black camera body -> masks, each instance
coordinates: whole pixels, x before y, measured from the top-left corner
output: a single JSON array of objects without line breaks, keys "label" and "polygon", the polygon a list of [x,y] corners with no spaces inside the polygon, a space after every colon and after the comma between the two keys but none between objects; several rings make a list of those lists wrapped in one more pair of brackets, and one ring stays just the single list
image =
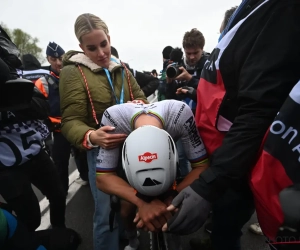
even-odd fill
[{"label": "black camera body", "polygon": [[6,81],[5,83],[0,84],[0,111],[11,111],[24,109],[29,107],[31,102],[34,90],[34,86],[33,82],[30,81],[25,79],[19,79],[21,78],[18,79]]},{"label": "black camera body", "polygon": [[182,73],[182,70],[178,69],[184,65],[183,62],[183,53],[181,49],[179,48],[175,48],[171,51],[170,55],[170,59],[169,62],[173,62],[167,67],[166,72],[166,74],[168,78],[173,79],[175,78]]}]

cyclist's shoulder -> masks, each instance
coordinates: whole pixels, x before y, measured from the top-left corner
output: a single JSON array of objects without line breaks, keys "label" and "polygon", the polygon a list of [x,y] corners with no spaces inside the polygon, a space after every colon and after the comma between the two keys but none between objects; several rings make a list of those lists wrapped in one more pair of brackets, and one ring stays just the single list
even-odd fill
[{"label": "cyclist's shoulder", "polygon": [[125,114],[130,113],[128,112],[134,108],[132,104],[128,103],[123,103],[125,104],[121,104],[110,106],[110,107],[106,109],[104,113],[109,114],[111,116],[116,116],[120,114],[121,113]]},{"label": "cyclist's shoulder", "polygon": [[189,107],[185,102],[177,100],[171,99],[169,100],[165,100],[158,102],[158,106],[162,106],[169,110],[171,112],[172,110],[172,114],[174,112],[178,112],[178,111],[182,112],[189,109]]}]

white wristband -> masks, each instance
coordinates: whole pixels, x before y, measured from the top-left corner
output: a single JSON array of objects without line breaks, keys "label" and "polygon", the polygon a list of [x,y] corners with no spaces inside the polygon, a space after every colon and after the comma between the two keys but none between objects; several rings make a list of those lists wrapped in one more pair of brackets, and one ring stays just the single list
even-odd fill
[{"label": "white wristband", "polygon": [[88,132],[87,135],[87,142],[88,146],[94,148],[98,147],[98,145],[95,145],[91,143],[90,138],[90,134],[94,131],[92,130]]}]

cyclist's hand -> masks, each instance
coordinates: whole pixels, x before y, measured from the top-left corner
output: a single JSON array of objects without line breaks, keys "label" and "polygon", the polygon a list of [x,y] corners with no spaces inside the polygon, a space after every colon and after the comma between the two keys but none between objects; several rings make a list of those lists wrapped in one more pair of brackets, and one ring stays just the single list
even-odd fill
[{"label": "cyclist's hand", "polygon": [[208,216],[211,209],[211,203],[210,203],[204,199],[198,194],[189,186],[188,186],[179,193],[172,202],[172,204],[168,208],[169,211],[173,211],[179,207],[178,212],[163,226],[162,230],[177,234],[185,235],[190,234],[198,230],[205,222]]},{"label": "cyclist's hand", "polygon": [[110,149],[118,147],[126,138],[128,136],[125,134],[112,134],[107,132],[114,131],[115,129],[116,128],[109,126],[104,126],[95,131],[91,132],[90,136],[90,140],[92,144],[101,146],[102,148],[106,149]]},{"label": "cyclist's hand", "polygon": [[139,214],[137,211],[134,221],[135,222],[137,227],[141,229],[142,229],[147,232],[149,231],[147,227],[145,226],[144,222],[140,219]]},{"label": "cyclist's hand", "polygon": [[138,221],[137,227],[146,229],[145,228],[149,231],[157,231],[161,229],[163,225],[167,222],[167,220],[171,218],[171,213],[167,210],[167,206],[162,202],[156,199],[157,200],[154,200],[149,203],[144,202],[139,208],[138,206],[138,217],[137,215],[134,221],[136,224]]}]

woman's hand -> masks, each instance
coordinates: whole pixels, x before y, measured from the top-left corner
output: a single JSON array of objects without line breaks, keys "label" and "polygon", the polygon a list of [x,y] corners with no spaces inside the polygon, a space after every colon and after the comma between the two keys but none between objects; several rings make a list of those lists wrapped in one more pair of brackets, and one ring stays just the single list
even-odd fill
[{"label": "woman's hand", "polygon": [[104,126],[98,129],[98,130],[91,132],[90,136],[90,140],[93,145],[97,145],[105,149],[110,149],[118,147],[126,138],[128,136],[125,134],[112,134],[107,132],[114,131],[115,129],[115,127],[108,126]]}]

